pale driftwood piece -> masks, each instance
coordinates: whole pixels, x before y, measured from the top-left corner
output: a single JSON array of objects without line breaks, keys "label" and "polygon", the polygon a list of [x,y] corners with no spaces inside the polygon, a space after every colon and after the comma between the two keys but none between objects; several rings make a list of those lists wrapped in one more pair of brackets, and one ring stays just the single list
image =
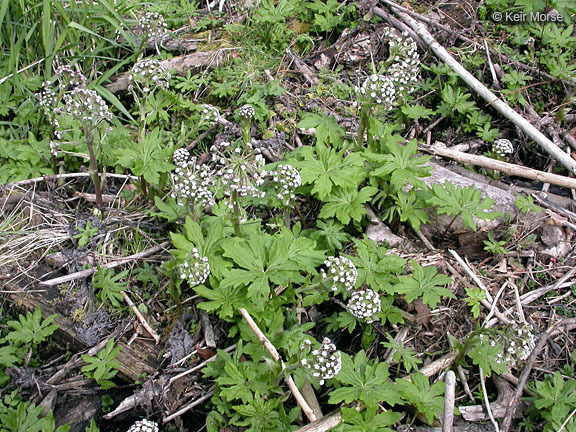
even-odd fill
[{"label": "pale driftwood piece", "polygon": [[[226,48],[213,51],[206,52],[200,51],[185,55],[175,57],[171,59],[161,61],[161,64],[168,70],[174,71],[177,73],[186,73],[189,69],[196,73],[202,69],[213,65],[217,66],[219,62],[224,61]],[[127,90],[129,85],[129,72],[124,72],[112,78],[112,82],[104,86],[112,93],[116,93]]]},{"label": "pale driftwood piece", "polygon": [[493,93],[470,73],[439,44],[423,25],[407,14],[393,7],[393,12],[400,17],[400,19],[408,25],[415,31],[434,53],[435,55],[452,68],[455,73],[459,75],[466,84],[479,95],[486,100],[488,104],[513,123],[545,150],[548,154],[558,161],[567,169],[572,173],[576,173],[576,160],[573,159],[557,146],[529,122]]},{"label": "pale driftwood piece", "polygon": [[473,165],[496,170],[508,175],[525,178],[572,189],[576,189],[576,179],[568,177],[541,171],[489,158],[484,156],[474,155],[453,150],[447,147],[443,143],[437,142],[432,147],[420,146],[421,150],[435,155],[453,160],[468,165]]},{"label": "pale driftwood piece", "polygon": [[303,396],[306,401],[312,410],[314,412],[318,419],[321,419],[323,416],[321,408],[316,396],[315,391],[310,382],[306,380],[300,389]]},{"label": "pale driftwood piece", "polygon": [[520,300],[522,305],[527,305],[533,302],[547,293],[555,290],[560,288],[564,286],[568,287],[572,285],[572,283],[566,283],[576,272],[576,268],[572,268],[567,272],[552,285],[545,286],[535,290],[529,292],[520,296]]},{"label": "pale driftwood piece", "polygon": [[453,371],[449,371],[446,373],[445,384],[444,409],[442,428],[442,432],[453,432],[454,411],[455,399],[455,393],[456,377]]},{"label": "pale driftwood piece", "polygon": [[379,243],[383,241],[387,243],[393,248],[399,246],[405,242],[404,239],[396,235],[391,231],[389,227],[384,224],[376,215],[369,206],[366,205],[365,207],[368,218],[369,218],[370,224],[367,228],[366,232],[366,236],[372,240]]},{"label": "pale driftwood piece", "polygon": [[462,406],[457,408],[460,410],[462,416],[466,421],[473,422],[477,422],[490,420],[490,413],[495,421],[505,416],[506,404],[513,395],[513,391],[511,385],[503,378],[499,376],[494,376],[494,383],[497,389],[498,395],[496,401],[486,405]]},{"label": "pale driftwood piece", "polygon": [[310,422],[314,422],[319,419],[316,413],[310,407],[304,398],[290,375],[286,371],[286,367],[275,347],[260,329],[254,321],[246,309],[242,308],[238,308],[239,311],[247,323],[263,345],[275,361],[280,363],[282,369],[285,373],[285,380],[287,384],[298,404],[309,420]]},{"label": "pale driftwood piece", "polygon": [[[296,432],[326,432],[334,428],[340,423],[341,417],[341,411],[339,410],[330,414],[315,422],[309,424],[297,430]],[[458,356],[457,351],[452,351],[439,359],[420,369],[418,372],[428,377],[432,376],[444,370],[452,365]],[[407,375],[404,379],[411,381],[411,377]]]},{"label": "pale driftwood piece", "polygon": [[[124,264],[144,258],[153,254],[167,247],[171,244],[169,240],[142,252],[101,265],[100,268],[114,268]],[[81,278],[90,276],[96,272],[98,268],[90,268],[63,276],[45,281],[41,281],[38,285],[45,286],[55,286]]]},{"label": "pale driftwood piece", "polygon": [[205,341],[205,345],[210,348],[216,348],[216,338],[213,327],[210,321],[208,314],[204,311],[200,309],[199,314],[200,318]]}]

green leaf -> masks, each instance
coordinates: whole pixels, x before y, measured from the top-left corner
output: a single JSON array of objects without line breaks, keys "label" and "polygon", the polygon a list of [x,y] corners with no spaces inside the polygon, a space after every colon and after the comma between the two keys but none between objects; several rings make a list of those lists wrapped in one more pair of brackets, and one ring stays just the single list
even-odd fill
[{"label": "green leaf", "polygon": [[16,355],[18,353],[18,349],[13,346],[10,345],[6,346],[0,347],[0,368],[5,367],[12,367],[19,363],[20,363],[21,359]]},{"label": "green leaf", "polygon": [[395,362],[402,361],[406,373],[410,373],[411,369],[417,370],[419,364],[423,362],[415,357],[416,352],[412,349],[406,348],[402,342],[398,342],[393,339],[390,334],[387,334],[388,342],[381,342],[381,344],[388,349],[394,350],[394,353],[392,357]]},{"label": "green leaf", "polygon": [[372,196],[377,193],[377,189],[373,187],[363,187],[359,192],[357,189],[347,189],[337,188],[330,196],[326,198],[325,203],[319,215],[320,218],[335,217],[342,223],[346,225],[352,220],[360,222],[366,213],[364,204],[369,201]]},{"label": "green leaf", "polygon": [[5,338],[6,341],[11,341],[19,345],[24,344],[29,344],[36,345],[46,340],[59,326],[51,323],[59,316],[56,314],[50,315],[44,321],[42,318],[42,313],[40,307],[36,306],[34,313],[27,312],[25,316],[21,314],[19,316],[18,321],[12,320],[7,322],[7,325],[13,330]]},{"label": "green leaf", "polygon": [[312,194],[324,201],[331,193],[334,186],[339,186],[343,188],[356,189],[362,183],[366,176],[363,166],[363,157],[357,153],[352,153],[347,156],[344,155],[344,150],[339,152],[333,149],[317,143],[316,148],[308,147],[304,147],[297,154],[303,157],[303,160],[291,160],[290,163],[295,167],[299,169],[303,185],[309,184],[313,184]]},{"label": "green leaf", "polygon": [[476,226],[473,220],[473,216],[486,220],[492,220],[502,215],[500,212],[489,212],[494,202],[491,198],[482,199],[482,193],[473,186],[465,188],[460,186],[457,187],[445,180],[444,185],[434,184],[432,186],[433,196],[428,199],[429,204],[436,206],[436,211],[440,214],[445,214],[455,216],[460,215],[462,219],[463,224],[475,231]]},{"label": "green leaf", "polygon": [[336,432],[393,432],[393,429],[386,427],[392,425],[399,421],[402,417],[402,413],[398,413],[393,411],[387,411],[377,414],[377,409],[373,407],[371,408],[367,408],[364,412],[360,412],[356,409],[352,408],[342,407],[342,419],[340,425],[333,430]]},{"label": "green leaf", "polygon": [[315,133],[318,143],[322,144],[331,145],[338,148],[342,145],[345,134],[345,129],[337,123],[334,117],[330,116],[322,115],[311,113],[306,113],[297,125],[298,128],[307,129],[315,129]]},{"label": "green leaf", "polygon": [[164,202],[159,196],[154,196],[154,201],[155,205],[159,212],[157,213],[152,213],[153,216],[159,217],[165,219],[170,222],[175,221],[187,214],[187,211],[186,207],[178,205],[175,199],[167,195]]},{"label": "green leaf", "polygon": [[81,369],[84,374],[88,377],[95,380],[103,389],[113,388],[114,384],[110,379],[114,377],[118,372],[119,367],[121,366],[119,362],[115,360],[122,348],[121,346],[114,347],[114,338],[110,338],[105,347],[94,356],[82,355],[82,359],[86,364]]},{"label": "green leaf", "polygon": [[100,290],[98,295],[103,303],[109,302],[112,306],[117,308],[121,307],[121,302],[123,301],[123,297],[121,293],[127,289],[127,285],[123,282],[119,282],[128,276],[129,271],[125,270],[117,274],[113,269],[103,268],[99,268],[97,272],[94,274],[93,283],[94,288]]},{"label": "green leaf", "polygon": [[435,418],[437,418],[439,413],[443,411],[444,403],[444,382],[439,381],[430,386],[428,378],[420,372],[411,375],[411,382],[406,379],[397,379],[398,391],[402,397],[417,409],[417,411],[425,416],[429,424],[432,424]]},{"label": "green leaf", "polygon": [[336,378],[343,386],[332,391],[328,401],[331,404],[337,404],[341,402],[351,403],[355,401],[360,401],[365,403],[368,408],[376,408],[379,402],[384,402],[393,406],[402,401],[397,392],[396,387],[392,382],[388,381],[389,376],[388,365],[382,362],[380,363],[369,362],[366,357],[366,352],[363,350],[358,353],[353,362],[349,355],[342,353],[342,368]]},{"label": "green leaf", "polygon": [[442,297],[456,298],[452,292],[443,286],[452,282],[451,278],[442,274],[438,275],[437,267],[431,266],[422,268],[417,261],[411,259],[411,265],[413,269],[412,276],[400,276],[400,284],[396,286],[396,292],[406,295],[406,302],[410,303],[421,296],[423,302],[434,309]]}]

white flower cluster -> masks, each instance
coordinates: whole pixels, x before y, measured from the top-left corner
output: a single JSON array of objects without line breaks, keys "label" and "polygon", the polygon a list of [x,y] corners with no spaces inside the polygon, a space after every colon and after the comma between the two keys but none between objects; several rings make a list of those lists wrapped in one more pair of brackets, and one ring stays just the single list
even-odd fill
[{"label": "white flower cluster", "polygon": [[282,201],[284,205],[288,206],[295,197],[294,190],[302,184],[300,173],[297,169],[290,165],[278,165],[277,168],[269,173],[269,177],[271,182],[271,185],[277,198]]},{"label": "white flower cluster", "polygon": [[504,157],[509,154],[513,153],[514,149],[512,143],[507,139],[497,139],[494,143],[492,149],[493,151],[497,156]]},{"label": "white flower cluster", "polygon": [[396,89],[393,81],[390,76],[374,74],[368,77],[364,82],[360,88],[359,91],[361,95],[372,103],[375,103],[383,106],[386,110],[391,110],[396,101]]},{"label": "white flower cluster", "polygon": [[253,106],[246,104],[248,105],[244,105],[238,109],[238,116],[242,119],[251,119],[253,118],[255,114],[255,110]]},{"label": "white flower cluster", "polygon": [[239,197],[252,196],[261,198],[265,196],[265,192],[261,188],[267,174],[263,168],[265,164],[263,156],[248,143],[243,147],[238,147],[232,148],[231,144],[227,142],[223,142],[216,146],[213,150],[216,156],[216,161],[219,167],[216,172],[216,175],[219,179],[219,183],[225,195],[230,197],[233,191],[236,191]]},{"label": "white flower cluster", "polygon": [[187,281],[192,286],[200,285],[207,279],[210,273],[210,266],[207,257],[201,257],[197,249],[193,248],[191,252],[183,263],[178,266],[180,278]]},{"label": "white flower cluster", "polygon": [[138,25],[138,29],[139,33],[144,41],[152,40],[157,42],[162,40],[168,35],[167,26],[165,22],[164,18],[161,14],[154,12],[146,12],[139,20]]},{"label": "white flower cluster", "polygon": [[504,350],[497,355],[496,361],[499,365],[505,363],[512,366],[519,362],[526,360],[529,356],[534,348],[536,340],[535,333],[533,327],[526,323],[514,323],[511,327],[503,329],[495,338],[488,339],[487,335],[480,334],[481,343],[488,343],[492,346],[501,345]]},{"label": "white flower cluster", "polygon": [[391,29],[387,29],[383,32],[390,40],[390,59],[392,63],[389,67],[385,74],[374,74],[368,77],[359,88],[355,90],[359,93],[360,99],[369,103],[381,105],[386,110],[391,110],[398,100],[404,96],[414,91],[419,72],[420,60],[417,50],[416,43],[404,32],[400,37],[397,32]]},{"label": "white flower cluster", "polygon": [[202,107],[202,120],[209,123],[215,123],[219,121],[221,117],[220,113],[217,107],[213,106],[209,104],[203,104]]},{"label": "white flower cluster", "polygon": [[376,315],[381,311],[381,301],[379,295],[371,289],[366,289],[353,292],[347,306],[349,312],[357,318],[365,320],[369,323],[373,322],[377,319]]},{"label": "white flower cluster", "polygon": [[39,104],[44,110],[44,111],[48,116],[54,110],[57,104],[57,97],[56,93],[53,88],[51,82],[45,81],[42,85],[42,90],[35,95],[39,100]]},{"label": "white flower cluster", "polygon": [[327,271],[321,270],[321,274],[323,279],[332,278],[332,290],[336,292],[341,285],[348,290],[353,289],[357,279],[358,273],[357,269],[350,259],[343,257],[338,257],[330,256],[325,260],[324,264],[327,268]]},{"label": "white flower cluster", "polygon": [[65,106],[58,111],[61,113],[70,114],[76,119],[82,121],[89,121],[93,124],[96,124],[103,120],[111,120],[112,116],[105,101],[94,91],[81,87],[77,87],[63,96]]},{"label": "white flower cluster", "polygon": [[171,75],[162,64],[159,60],[149,59],[144,59],[134,64],[129,75],[129,84],[128,89],[132,90],[135,86],[144,93],[149,93],[159,88],[168,88]]},{"label": "white flower cluster", "polygon": [[418,76],[420,67],[420,58],[417,49],[417,43],[409,37],[408,33],[403,32],[401,36],[393,29],[389,28],[383,33],[390,38],[390,51],[393,62],[389,69],[388,74],[394,83],[398,96],[403,96],[414,91]]},{"label": "white flower cluster", "polygon": [[84,74],[80,72],[73,70],[71,66],[67,65],[63,65],[56,69],[55,74],[59,80],[60,84],[63,89],[70,88],[81,87],[85,87],[87,80]]},{"label": "white flower cluster", "polygon": [[[315,378],[319,378],[319,384],[323,385],[326,380],[334,378],[338,374],[342,367],[341,354],[336,348],[329,338],[324,338],[322,345],[319,349],[312,351],[310,360],[305,359],[301,360],[302,366],[307,367]],[[306,348],[311,345],[310,340],[305,342]]]},{"label": "white flower cluster", "polygon": [[159,430],[158,424],[156,422],[149,420],[145,419],[143,420],[137,421],[129,428],[127,432],[158,432]]},{"label": "white flower cluster", "polygon": [[176,199],[179,205],[191,204],[195,209],[203,209],[208,206],[214,204],[214,196],[212,189],[214,182],[210,169],[207,165],[198,165],[196,157],[191,157],[188,151],[182,148],[175,151],[173,157],[174,162],[177,167],[171,175],[173,186],[171,196]]}]

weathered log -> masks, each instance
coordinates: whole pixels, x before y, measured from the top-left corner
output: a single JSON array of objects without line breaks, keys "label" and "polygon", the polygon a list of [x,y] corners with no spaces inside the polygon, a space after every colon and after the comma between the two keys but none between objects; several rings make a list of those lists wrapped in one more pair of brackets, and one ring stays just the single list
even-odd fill
[{"label": "weathered log", "polygon": [[[78,335],[73,322],[62,314],[63,308],[63,299],[57,287],[47,287],[39,292],[30,293],[21,290],[19,286],[9,283],[3,284],[4,297],[11,301],[16,313],[33,312],[37,306],[41,309],[44,318],[53,314],[58,315],[54,322],[60,327],[54,334],[55,341],[68,345],[73,349],[79,351],[88,348]],[[146,341],[141,338],[137,338],[128,346],[124,337],[115,342],[123,347],[116,359],[120,364],[119,371],[119,377],[130,381],[134,381],[144,374],[150,375],[156,372],[160,364],[160,348],[151,341]]]},{"label": "weathered log", "polygon": [[[178,73],[185,73],[190,69],[193,73],[197,73],[204,68],[208,68],[214,66],[218,66],[225,58],[226,49],[220,49],[218,50],[205,52],[201,51],[185,55],[179,56],[166,60],[161,61],[161,64],[168,70]],[[129,72],[124,72],[113,77],[110,83],[105,86],[110,92],[115,93],[127,90],[129,85]]]}]

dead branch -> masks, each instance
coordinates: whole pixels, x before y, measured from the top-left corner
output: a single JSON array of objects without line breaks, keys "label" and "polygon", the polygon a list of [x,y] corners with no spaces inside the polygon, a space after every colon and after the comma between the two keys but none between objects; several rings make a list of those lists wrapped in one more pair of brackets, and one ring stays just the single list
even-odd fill
[{"label": "dead branch", "polygon": [[[141,259],[160,251],[170,245],[170,241],[167,241],[146,250],[112,262],[101,265],[100,268],[114,268],[127,263]],[[90,268],[63,276],[45,281],[41,281],[38,285],[45,286],[53,286],[74,280],[90,276],[96,272],[98,268]]]},{"label": "dead branch", "polygon": [[445,382],[446,387],[445,388],[444,406],[443,425],[442,432],[453,432],[454,409],[455,399],[455,391],[456,377],[453,371],[448,371],[446,375]]},{"label": "dead branch", "polygon": [[420,145],[419,147],[422,151],[439,156],[457,161],[466,165],[473,165],[496,170],[508,175],[520,177],[552,184],[567,188],[576,189],[576,179],[568,177],[545,172],[530,168],[506,162],[495,160],[484,156],[474,155],[453,150],[449,148],[444,144],[440,142],[436,142],[433,146]]},{"label": "dead branch", "polygon": [[[250,315],[247,310],[243,308],[238,309],[250,327],[257,336],[259,340],[270,354],[275,361],[280,363],[283,371],[285,371],[286,367],[278,352],[274,346],[259,328]],[[298,404],[311,422],[317,421],[319,417],[317,415],[310,407],[304,398],[293,380],[289,374],[285,372],[285,380],[296,400]]]}]

